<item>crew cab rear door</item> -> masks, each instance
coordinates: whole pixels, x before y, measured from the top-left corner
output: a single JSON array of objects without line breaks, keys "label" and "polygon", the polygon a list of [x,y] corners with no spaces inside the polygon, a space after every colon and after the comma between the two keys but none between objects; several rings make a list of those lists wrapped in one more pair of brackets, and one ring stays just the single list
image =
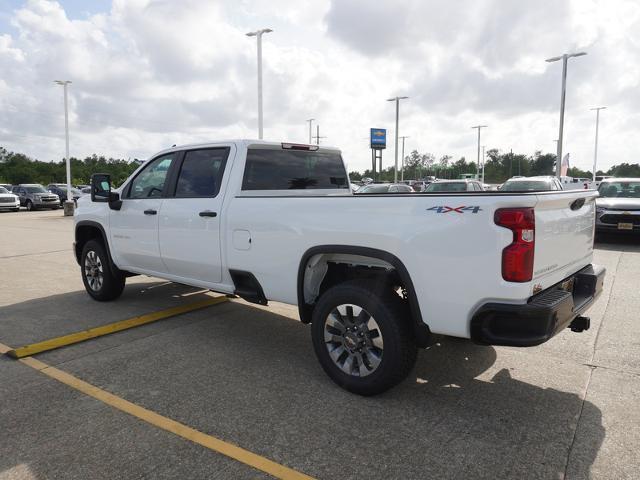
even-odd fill
[{"label": "crew cab rear door", "polygon": [[537,195],[538,200],[535,206],[535,245],[533,282],[537,283],[546,288],[556,283],[591,263],[593,253],[596,191],[590,190],[574,190],[570,191],[542,193]]},{"label": "crew cab rear door", "polygon": [[180,159],[176,169],[175,179],[168,197],[163,202],[160,213],[159,232],[160,254],[169,274],[198,282],[219,283],[222,279],[220,231],[224,186],[222,181],[229,177],[225,173],[230,155],[235,153],[235,146],[215,147],[185,150]]}]

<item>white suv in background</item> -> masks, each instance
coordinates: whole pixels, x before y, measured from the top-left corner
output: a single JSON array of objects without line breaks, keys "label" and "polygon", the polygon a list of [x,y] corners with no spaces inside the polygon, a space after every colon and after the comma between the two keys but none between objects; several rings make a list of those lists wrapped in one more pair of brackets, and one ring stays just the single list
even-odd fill
[{"label": "white suv in background", "polygon": [[19,197],[11,193],[4,187],[0,185],[0,210],[6,210],[19,211],[20,207],[20,202]]}]

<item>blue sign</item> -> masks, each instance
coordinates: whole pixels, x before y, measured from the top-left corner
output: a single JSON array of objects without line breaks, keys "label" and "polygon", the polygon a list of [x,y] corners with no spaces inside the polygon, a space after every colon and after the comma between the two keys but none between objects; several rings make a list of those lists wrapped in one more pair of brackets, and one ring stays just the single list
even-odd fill
[{"label": "blue sign", "polygon": [[376,128],[370,128],[370,145],[372,149],[386,149],[386,129]]}]

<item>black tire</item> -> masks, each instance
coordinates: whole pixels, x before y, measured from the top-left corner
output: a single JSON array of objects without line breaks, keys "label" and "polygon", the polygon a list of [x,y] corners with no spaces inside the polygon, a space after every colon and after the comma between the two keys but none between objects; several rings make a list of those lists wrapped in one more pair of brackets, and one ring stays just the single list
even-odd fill
[{"label": "black tire", "polygon": [[82,251],[80,264],[82,278],[85,288],[91,297],[98,301],[110,301],[116,299],[121,295],[124,288],[126,279],[124,275],[118,272],[114,274],[112,270],[106,250],[102,242],[95,240],[89,240],[84,246]]},{"label": "black tire", "polygon": [[14,208],[13,211],[15,212],[19,212],[20,210],[20,208]]},{"label": "black tire", "polygon": [[[365,396],[375,395],[390,389],[404,380],[414,367],[417,357],[417,349],[410,325],[409,311],[405,303],[390,287],[381,292],[379,284],[357,280],[350,280],[332,287],[322,295],[313,312],[311,329],[314,351],[323,369],[332,380],[341,387],[353,393]],[[338,306],[350,304],[360,307],[375,319],[383,340],[384,347],[380,362],[372,372],[362,376],[347,373],[331,358],[325,337],[325,322]]]},{"label": "black tire", "polygon": [[29,200],[27,200],[25,206],[27,211],[31,211],[35,210],[35,209],[32,202]]}]

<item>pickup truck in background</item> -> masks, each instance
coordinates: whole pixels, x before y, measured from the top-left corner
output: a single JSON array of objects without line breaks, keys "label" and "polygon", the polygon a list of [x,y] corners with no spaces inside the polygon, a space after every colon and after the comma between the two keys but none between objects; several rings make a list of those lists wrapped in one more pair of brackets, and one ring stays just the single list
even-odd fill
[{"label": "pickup truck in background", "polygon": [[91,197],[80,198],[75,216],[75,253],[87,292],[97,301],[115,300],[122,292],[128,275],[143,274],[236,296],[265,306],[269,300],[297,305],[301,322],[310,325],[314,351],[325,372],[341,387],[364,396],[380,393],[402,381],[412,370],[419,347],[428,346],[436,334],[467,338],[485,345],[531,346],[541,344],[568,327],[577,332],[589,328],[589,319],[582,316],[602,290],[605,269],[592,264],[596,191],[586,190],[538,192],[464,192],[454,193],[352,194],[347,173],[339,150],[317,146],[242,140],[176,147],[160,152],[136,170],[117,190],[112,187],[108,174],[93,175]]}]

